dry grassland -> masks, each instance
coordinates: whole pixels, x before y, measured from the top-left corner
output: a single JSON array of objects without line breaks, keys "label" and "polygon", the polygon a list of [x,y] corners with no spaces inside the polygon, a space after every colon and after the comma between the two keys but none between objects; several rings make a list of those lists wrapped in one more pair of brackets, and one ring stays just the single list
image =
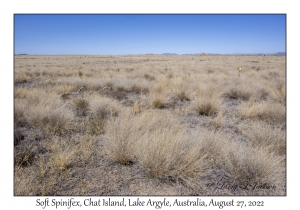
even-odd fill
[{"label": "dry grassland", "polygon": [[[206,55],[184,56],[149,55],[115,56],[42,56],[15,55],[14,74],[14,195],[21,195],[154,195],[286,195],[286,67],[285,56],[228,56]],[[240,77],[237,69],[241,67]]]}]

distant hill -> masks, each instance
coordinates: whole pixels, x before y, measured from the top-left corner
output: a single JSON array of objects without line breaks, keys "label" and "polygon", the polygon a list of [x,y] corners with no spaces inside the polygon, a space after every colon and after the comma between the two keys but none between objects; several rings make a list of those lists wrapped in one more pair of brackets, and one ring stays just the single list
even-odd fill
[{"label": "distant hill", "polygon": [[[276,53],[239,53],[227,54],[230,55],[255,55],[259,56],[266,55],[270,55],[285,56],[286,54],[286,52],[278,52]],[[225,54],[220,54],[214,53],[216,54],[206,53],[197,53],[185,54],[169,53],[164,53],[161,55],[227,55]]]},{"label": "distant hill", "polygon": [[178,55],[175,53],[163,53],[163,55]]},{"label": "distant hill", "polygon": [[284,56],[286,55],[286,52],[278,52],[276,53],[275,54],[275,55],[279,55]]}]

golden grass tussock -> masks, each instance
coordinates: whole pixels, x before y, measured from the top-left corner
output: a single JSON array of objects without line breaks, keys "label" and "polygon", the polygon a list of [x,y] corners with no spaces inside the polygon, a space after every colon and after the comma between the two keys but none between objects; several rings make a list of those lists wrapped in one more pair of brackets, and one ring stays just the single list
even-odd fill
[{"label": "golden grass tussock", "polygon": [[56,86],[54,90],[58,95],[59,95],[71,92],[77,91],[76,88],[76,86],[71,84],[63,84]]},{"label": "golden grass tussock", "polygon": [[107,121],[110,117],[114,117],[118,116],[120,111],[120,107],[118,103],[111,99],[106,98],[95,95],[94,95],[90,97],[90,110],[88,118],[87,126],[86,130],[88,134],[99,135],[104,133],[105,132],[104,127]]},{"label": "golden grass tussock", "polygon": [[149,175],[154,178],[187,180],[199,178],[205,171],[208,167],[203,160],[205,158],[200,152],[198,142],[192,139],[189,139],[184,126],[170,115],[161,111],[154,111],[150,113],[145,113],[138,116],[127,116],[127,118],[116,119],[112,120],[107,123],[106,130],[107,139],[105,141],[105,150],[108,156],[112,159],[122,164],[129,164],[133,162],[138,162]]},{"label": "golden grass tussock", "polygon": [[134,114],[138,114],[142,112],[143,111],[143,107],[141,103],[142,102],[136,101],[135,101],[132,107],[132,110]]},{"label": "golden grass tussock", "polygon": [[208,115],[206,116],[212,115],[216,113],[220,110],[220,103],[218,99],[216,98],[201,97],[197,97],[193,102],[193,110],[195,110],[197,114],[202,115]]},{"label": "golden grass tussock", "polygon": [[27,166],[31,165],[36,157],[39,153],[40,152],[39,150],[41,149],[39,143],[32,141],[31,141],[26,144],[27,145],[21,146],[15,146],[14,151],[14,165],[17,166],[21,167],[23,166]]},{"label": "golden grass tussock", "polygon": [[283,180],[285,176],[285,170],[284,157],[275,155],[263,149],[263,147],[257,148],[250,147],[245,144],[230,140],[229,136],[223,133],[216,133],[212,131],[200,131],[197,137],[201,143],[200,142],[201,154],[206,155],[206,159],[210,164],[211,172],[215,174],[216,173],[218,178],[224,177],[222,181],[224,185],[235,186],[235,188],[246,189],[250,191],[249,194],[253,193],[262,194],[267,192],[264,190],[260,191],[259,186],[267,185],[273,189],[273,191],[268,193],[278,193],[276,188],[280,189],[284,184],[279,180]]},{"label": "golden grass tussock", "polygon": [[177,107],[174,109],[174,113],[175,113],[180,116],[185,116],[189,114],[191,110],[191,109],[190,105],[184,105],[182,106]]},{"label": "golden grass tussock", "polygon": [[70,109],[68,109],[66,105],[56,97],[52,97],[48,95],[48,100],[44,95],[44,100],[40,99],[35,95],[35,97],[29,99],[29,104],[28,104],[26,112],[24,113],[24,117],[31,127],[35,127],[43,130],[45,134],[56,134],[60,135],[68,133],[68,132],[71,127],[71,123],[74,115]]},{"label": "golden grass tussock", "polygon": [[199,115],[212,115],[216,113],[221,109],[220,96],[218,89],[218,87],[215,87],[211,85],[207,84],[203,84],[199,85],[194,93],[194,97],[192,101],[192,109]]},{"label": "golden grass tussock", "polygon": [[28,95],[32,89],[33,88],[17,88],[16,90],[15,88],[14,94],[14,98],[17,99],[22,99],[27,98]]},{"label": "golden grass tussock", "polygon": [[[14,195],[35,196],[83,196],[174,195],[198,196],[221,195],[286,195],[286,102],[285,57],[275,56],[249,56],[199,55],[169,56],[151,55],[101,56],[42,56],[24,55],[15,57],[14,87]],[[238,67],[243,68],[239,75],[236,70]]]},{"label": "golden grass tussock", "polygon": [[168,97],[166,93],[164,92],[165,93],[159,92],[151,92],[150,95],[150,100],[149,102],[152,107],[158,109],[164,108],[166,105],[168,101]]},{"label": "golden grass tussock", "polygon": [[253,119],[257,119],[269,122],[274,123],[284,124],[286,120],[286,108],[285,106],[278,103],[273,103],[272,101],[268,101],[258,102],[248,101],[250,102],[242,102],[237,108],[237,112],[239,116],[243,119],[247,119],[248,118]]},{"label": "golden grass tussock", "polygon": [[161,81],[153,86],[150,91],[149,96],[149,103],[152,107],[157,109],[164,108],[166,105],[169,99],[169,94],[168,96],[169,90],[169,82],[168,82],[165,80],[161,80]]},{"label": "golden grass tussock", "polygon": [[86,99],[82,98],[76,98],[72,100],[72,104],[76,111],[76,114],[79,116],[87,116],[89,109],[89,103]]},{"label": "golden grass tussock", "polygon": [[104,142],[104,149],[110,159],[124,165],[127,165],[133,162],[136,155],[137,148],[136,146],[139,139],[139,134],[135,132],[134,126],[134,121],[128,117],[125,117],[121,119],[112,119],[105,125],[106,138]]},{"label": "golden grass tussock", "polygon": [[[25,167],[17,166],[15,166],[14,169],[14,195],[19,196],[29,196],[36,195],[34,188],[35,188],[36,184],[34,178],[36,174],[36,171],[31,170]],[[44,195],[49,193],[46,192]]]},{"label": "golden grass tussock", "polygon": [[202,84],[204,85],[199,86],[194,93],[194,98],[192,102],[192,109],[199,115],[208,115],[206,116],[212,115],[216,113],[221,110],[221,103],[219,94],[217,88],[207,84]]},{"label": "golden grass tussock", "polygon": [[188,88],[190,87],[186,84],[188,83],[180,83],[178,84],[174,84],[173,88],[172,86],[172,91],[176,98],[177,98],[182,101],[187,100],[187,101],[191,100],[192,96],[192,92],[193,92],[192,88]]},{"label": "golden grass tussock", "polygon": [[253,85],[250,83],[249,82],[245,83],[245,81],[232,81],[233,84],[229,84],[231,85],[227,86],[227,90],[223,93],[223,96],[227,97],[231,99],[236,99],[249,100],[250,98],[253,94]]},{"label": "golden grass tussock", "polygon": [[286,86],[285,81],[281,80],[282,81],[277,82],[272,86],[271,87],[271,99],[272,99],[279,102],[280,103],[284,105],[286,105]]},{"label": "golden grass tussock", "polygon": [[18,127],[24,127],[27,123],[27,121],[25,117],[24,111],[27,107],[26,102],[24,102],[24,100],[15,99],[14,112],[14,125]]},{"label": "golden grass tussock", "polygon": [[[62,195],[65,187],[63,182],[70,181],[70,176],[75,167],[86,167],[92,159],[91,157],[96,154],[97,149],[98,150],[97,154],[100,154],[98,148],[94,139],[90,136],[84,135],[86,136],[75,137],[71,139],[69,138],[54,136],[46,140],[43,140],[39,142],[31,141],[31,154],[28,154],[30,148],[25,149],[27,144],[21,144],[16,147],[18,151],[15,152],[15,160],[19,160],[23,157],[22,162],[16,163],[15,161],[15,183],[18,184],[15,188],[15,195],[56,195],[61,193]],[[31,155],[32,159],[28,159],[29,155]],[[27,158],[27,163],[25,162],[25,158]]]},{"label": "golden grass tussock", "polygon": [[217,129],[221,127],[224,122],[224,118],[222,112],[218,112],[217,116],[214,118],[213,118],[212,122],[215,128]]},{"label": "golden grass tussock", "polygon": [[16,71],[14,74],[14,80],[15,84],[20,83],[25,83],[30,81],[30,76],[27,75],[26,72],[22,71]]},{"label": "golden grass tussock", "polygon": [[152,177],[155,178],[171,179],[176,180],[180,179],[183,181],[187,181],[193,179],[199,179],[208,168],[208,164],[204,161],[205,155],[199,153],[199,146],[196,141],[191,140],[193,139],[188,139],[183,130],[175,132],[169,129],[165,129],[163,128],[156,130],[152,132],[148,132],[143,136],[142,141],[139,157],[139,162],[147,173]]},{"label": "golden grass tussock", "polygon": [[227,134],[201,129],[197,129],[195,133],[191,137],[197,140],[199,145],[198,149],[199,147],[199,153],[206,157],[205,160],[209,165],[211,169],[221,167],[222,163],[223,148],[229,143],[229,139],[230,139]]},{"label": "golden grass tussock", "polygon": [[285,184],[280,180],[284,180],[285,174],[285,164],[283,164],[283,158],[280,156],[276,156],[272,154],[267,153],[263,150],[259,149],[252,149],[248,147],[245,147],[239,144],[231,144],[230,147],[225,147],[225,154],[223,155],[224,161],[222,168],[229,176],[233,183],[231,184],[243,187],[245,187],[251,191],[257,187],[265,185],[272,187],[274,191],[278,188]]},{"label": "golden grass tussock", "polygon": [[251,145],[255,148],[263,149],[270,153],[274,153],[279,156],[285,156],[286,154],[286,137],[285,130],[282,126],[274,125],[267,123],[256,123],[251,126],[246,128],[243,128],[244,132],[249,138]]}]

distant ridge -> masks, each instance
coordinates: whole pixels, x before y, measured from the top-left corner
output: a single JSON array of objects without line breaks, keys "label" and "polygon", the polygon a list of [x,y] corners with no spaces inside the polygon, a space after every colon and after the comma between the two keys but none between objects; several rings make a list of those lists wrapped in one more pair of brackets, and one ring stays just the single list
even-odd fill
[{"label": "distant ridge", "polygon": [[169,53],[164,53],[161,55],[270,55],[285,56],[286,54],[286,52],[278,52],[276,53],[235,53],[227,54],[211,53],[197,53],[185,54]]},{"label": "distant ridge", "polygon": [[279,55],[284,56],[286,55],[286,52],[278,52],[276,53],[275,54],[275,55]]},{"label": "distant ridge", "polygon": [[163,53],[163,55],[177,55],[179,54],[173,53]]}]

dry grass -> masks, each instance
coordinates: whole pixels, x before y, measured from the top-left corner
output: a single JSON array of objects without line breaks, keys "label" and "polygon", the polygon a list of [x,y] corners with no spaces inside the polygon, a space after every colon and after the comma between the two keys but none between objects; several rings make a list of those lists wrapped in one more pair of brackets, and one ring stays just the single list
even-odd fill
[{"label": "dry grass", "polygon": [[96,95],[97,96],[91,96],[90,99],[90,107],[91,107],[88,118],[87,122],[86,131],[88,134],[97,135],[103,134],[105,132],[104,128],[108,119],[111,117],[115,117],[119,115],[120,109],[119,105],[114,101],[110,99],[101,97]]},{"label": "dry grass", "polygon": [[147,173],[154,178],[170,179],[177,180],[179,179],[186,182],[191,180],[194,181],[202,177],[205,172],[208,168],[207,162],[203,161],[205,157],[204,153],[199,153],[199,147],[198,142],[187,138],[188,136],[184,134],[184,130],[179,131],[175,133],[173,130],[168,130],[163,128],[156,130],[153,132],[148,132],[142,137],[143,143],[140,149],[139,162]]},{"label": "dry grass", "polygon": [[75,98],[77,99],[73,99],[72,103],[76,111],[76,114],[79,116],[86,116],[88,115],[89,107],[89,102],[85,99]]},{"label": "dry grass", "polygon": [[20,83],[26,83],[30,81],[30,77],[25,73],[27,72],[22,71],[20,72],[16,72],[14,76],[14,80],[15,84]]},{"label": "dry grass", "polygon": [[274,125],[267,123],[256,123],[251,126],[244,129],[244,133],[249,137],[251,145],[255,148],[263,149],[269,152],[270,153],[274,153],[279,156],[285,156],[286,154],[286,146],[285,142],[286,136],[285,132],[282,132],[285,130],[282,126]]},{"label": "dry grass", "polygon": [[259,189],[257,186],[267,185],[268,186],[280,189],[286,184],[280,181],[285,179],[285,168],[284,157],[273,153],[269,153],[265,151],[265,147],[251,147],[247,146],[243,143],[230,140],[230,137],[224,133],[217,133],[210,131],[205,131],[201,130],[197,136],[200,142],[200,150],[206,157],[207,162],[210,162],[211,172],[211,176],[216,178],[212,180],[211,185],[217,187],[215,182],[223,182],[224,185],[233,187],[231,193],[235,190],[239,191],[240,190],[245,189],[249,190],[246,194],[254,195],[275,194],[279,192],[274,189],[274,191],[268,191],[268,189]]},{"label": "dry grass", "polygon": [[43,130],[45,134],[56,135],[64,135],[68,133],[69,130],[70,132],[71,126],[71,122],[73,119],[73,113],[64,105],[59,102],[55,101],[56,102],[42,103],[37,104],[39,105],[33,106],[28,106],[26,111],[24,114],[25,119],[29,123],[30,127],[37,128]]},{"label": "dry grass", "polygon": [[271,123],[275,123],[284,124],[286,121],[286,113],[285,109],[286,109],[285,105],[283,105],[279,103],[274,103],[270,101],[259,102],[249,101],[250,102],[245,102],[241,103],[238,107],[238,115],[243,119],[248,119],[246,118],[254,119],[258,119],[264,121],[270,122]]},{"label": "dry grass", "polygon": [[[30,56],[15,56],[14,86],[14,195],[70,195],[100,196],[123,195],[286,195],[286,102],[285,57],[271,56],[229,56],[209,55],[177,56],[149,55],[114,56]],[[78,94],[65,94],[78,91],[83,86],[87,87]],[[243,69],[240,75],[235,71],[239,66]]]},{"label": "dry grass", "polygon": [[[226,148],[226,153],[227,154],[223,155],[224,159],[224,164],[222,168],[229,176],[231,180],[233,186],[236,185],[241,188],[245,188],[251,191],[252,189],[255,193],[260,194],[258,190],[253,189],[256,186],[261,186],[266,185],[272,187],[276,187],[280,188],[285,185],[282,181],[285,177],[285,166],[283,163],[284,158],[267,153],[260,149],[245,149],[243,146],[236,144]],[[263,189],[264,191],[267,189]]]},{"label": "dry grass", "polygon": [[216,117],[212,120],[213,124],[214,125],[216,129],[220,128],[224,122],[224,118],[221,112],[219,112]]},{"label": "dry grass", "polygon": [[189,87],[186,83],[181,83],[179,84],[175,84],[173,88],[172,89],[173,92],[176,97],[177,98],[182,101],[186,100],[188,101],[190,100],[192,96],[192,91],[194,91],[190,88]]},{"label": "dry grass", "polygon": [[247,84],[244,83],[244,81],[238,81],[233,84],[229,84],[231,85],[227,87],[228,89],[224,94],[224,96],[229,98],[232,99],[236,99],[249,100],[250,97],[253,96],[253,85],[249,83]]},{"label": "dry grass", "polygon": [[133,120],[128,117],[123,117],[125,118],[112,120],[108,122],[105,129],[106,133],[106,138],[104,142],[104,149],[107,154],[109,158],[121,164],[126,165],[130,164],[134,162],[135,154],[137,149],[136,147],[139,135],[139,134],[135,133],[135,129],[133,127],[134,123]]},{"label": "dry grass", "polygon": [[197,97],[194,102],[194,110],[195,110],[197,114],[202,115],[212,115],[218,112],[220,105],[218,99],[214,98],[202,97]]},{"label": "dry grass", "polygon": [[211,86],[213,85],[204,84],[200,86],[199,86],[194,94],[195,94],[195,97],[192,104],[193,104],[193,108],[196,112],[197,114],[202,115],[212,115],[220,111],[221,107],[220,97],[218,91],[217,87]]}]

